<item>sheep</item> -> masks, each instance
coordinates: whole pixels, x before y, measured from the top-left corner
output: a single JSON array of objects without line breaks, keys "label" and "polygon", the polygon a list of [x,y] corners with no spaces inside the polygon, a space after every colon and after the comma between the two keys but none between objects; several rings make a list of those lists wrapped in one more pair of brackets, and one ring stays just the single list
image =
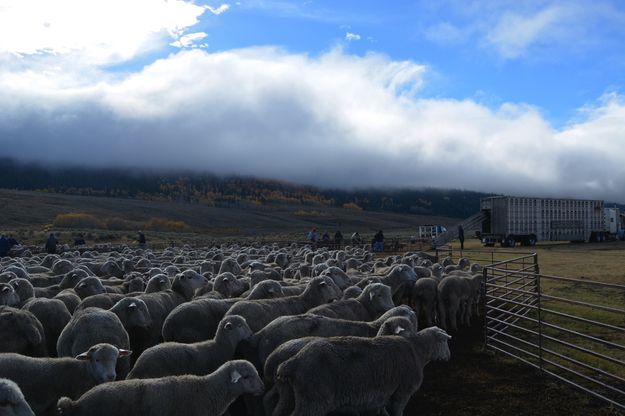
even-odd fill
[{"label": "sheep", "polygon": [[435,278],[426,277],[418,280],[413,287],[411,299],[411,304],[418,316],[423,315],[426,326],[432,326],[435,320],[436,314],[438,295],[438,282]]},{"label": "sheep", "polygon": [[455,275],[451,275],[441,280],[437,287],[438,293],[438,319],[439,323],[443,329],[450,328],[455,331],[458,327],[458,316],[461,323],[466,323],[468,319],[467,315],[468,313],[467,306],[472,294],[472,285],[468,279]]},{"label": "sheep", "polygon": [[335,266],[333,266],[326,269],[322,272],[322,275],[325,275],[331,278],[339,288],[339,289],[344,290],[350,286],[351,286],[351,282],[347,274],[343,270]]},{"label": "sheep", "polygon": [[80,298],[74,291],[69,290],[63,290],[52,298],[60,300],[65,304],[72,315],[82,300]]},{"label": "sheep", "polygon": [[214,340],[205,341],[191,344],[175,343],[163,343],[146,350],[138,359],[133,369],[128,375],[128,379],[137,378],[155,378],[173,375],[191,374],[196,375],[204,375],[209,374],[225,362],[232,359],[239,342],[250,338],[253,334],[243,317],[232,315],[223,319],[220,323]]},{"label": "sheep", "polygon": [[240,280],[233,274],[229,272],[219,274],[214,281],[213,290],[217,291],[227,298],[231,298],[238,297],[242,294],[249,289],[249,284],[244,282]]},{"label": "sheep", "polygon": [[13,287],[17,294],[20,300],[19,305],[23,305],[30,299],[35,297],[34,290],[32,285],[29,280],[21,278],[12,279],[9,283]]},{"label": "sheep", "polygon": [[297,296],[272,299],[256,300],[248,300],[235,303],[225,315],[241,315],[246,319],[252,331],[256,332],[261,329],[267,324],[279,316],[300,314],[318,305],[333,301],[340,298],[340,291],[332,279],[328,277],[318,277],[312,279],[303,293]]},{"label": "sheep", "polygon": [[148,308],[152,322],[149,335],[145,338],[145,346],[146,348],[157,344],[161,339],[161,334],[163,325],[167,317],[174,308],[179,305],[192,299],[195,289],[201,287],[206,283],[206,279],[199,274],[188,277],[179,273],[174,279],[172,283],[172,289],[159,292],[141,294],[135,296],[145,302]]},{"label": "sheep", "polygon": [[362,293],[362,289],[360,287],[356,286],[351,286],[344,290],[342,299],[350,299],[357,298]]},{"label": "sheep", "polygon": [[152,293],[157,292],[164,291],[171,288],[171,282],[167,276],[160,273],[153,276],[149,279],[145,289],[145,293]]},{"label": "sheep", "polygon": [[440,328],[432,327],[415,334],[410,331],[403,331],[399,336],[379,336],[374,338],[340,337],[312,340],[293,357],[281,364],[277,369],[276,378],[281,393],[277,411],[281,408],[285,397],[282,393],[288,390],[292,390],[294,401],[293,415],[322,416],[337,410],[345,412],[382,412],[386,408],[391,416],[398,416],[402,414],[410,398],[418,389],[422,383],[424,366],[432,360],[449,360],[450,354],[447,342],[450,337]]},{"label": "sheep", "polygon": [[391,295],[391,291],[389,287],[381,283],[369,284],[358,297],[354,299],[344,299],[332,303],[319,306],[309,310],[307,313],[325,316],[338,319],[343,319],[355,321],[371,321],[377,318],[382,314],[390,309],[394,307]]},{"label": "sheep", "polygon": [[380,279],[382,283],[390,287],[391,289],[393,299],[397,305],[399,304],[405,294],[410,292],[412,287],[417,280],[417,276],[413,268],[407,265],[397,265],[391,269],[391,271]]},{"label": "sheep", "polygon": [[389,310],[373,322],[351,321],[310,314],[287,316],[277,318],[255,334],[249,342],[256,347],[259,362],[263,364],[271,352],[280,345],[288,340],[310,336],[323,337],[346,335],[369,337],[375,336],[383,322],[391,317],[402,316],[412,319],[415,328],[417,324],[416,315],[409,307],[402,305]]},{"label": "sheep", "polygon": [[101,294],[92,295],[84,298],[80,303],[75,309],[74,313],[81,310],[85,309],[89,307],[94,307],[102,309],[109,309],[113,307],[117,302],[126,296],[121,294],[107,293],[99,293]]},{"label": "sheep", "polygon": [[0,305],[9,306],[13,307],[18,306],[20,302],[20,298],[16,291],[14,287],[8,283],[0,283]]},{"label": "sheep", "polygon": [[74,288],[74,290],[78,296],[82,299],[97,294],[106,293],[106,290],[103,285],[99,278],[91,276],[80,280],[78,284]]},{"label": "sheep", "polygon": [[36,317],[30,312],[25,310],[21,310],[6,306],[0,306],[0,352],[12,352],[35,357],[43,357],[47,356],[45,333],[42,325]]},{"label": "sheep", "polygon": [[21,309],[31,312],[42,324],[45,336],[47,351],[51,357],[57,357],[56,348],[58,339],[63,329],[71,319],[71,314],[63,302],[57,299],[37,298],[32,298]]},{"label": "sheep", "polygon": [[7,271],[2,271],[4,272],[0,273],[0,283],[7,283],[12,280],[18,278],[17,274],[13,273],[15,272]]},{"label": "sheep", "polygon": [[0,379],[0,415],[7,416],[35,416],[35,415],[25,399],[18,385],[11,380],[7,379]]},{"label": "sheep", "polygon": [[162,334],[164,341],[172,341],[184,343],[189,343],[198,342],[212,338],[215,334],[219,323],[226,313],[239,299],[219,299],[201,298],[177,306],[167,317],[163,323]]},{"label": "sheep", "polygon": [[116,376],[115,367],[118,357],[125,357],[131,352],[124,350],[120,350],[111,344],[97,344],[73,358],[34,358],[12,353],[0,354],[0,376],[13,380],[21,389],[26,399],[36,414],[54,414],[58,399],[63,396],[76,398],[98,384],[114,380]]},{"label": "sheep", "polygon": [[226,362],[210,375],[200,376],[185,375],[143,380],[136,379],[104,384],[94,388],[75,401],[62,397],[58,402],[59,413],[63,416],[107,416],[111,415],[124,416],[173,416],[177,415],[194,416],[219,416],[225,414],[231,403],[242,394],[261,394],[264,388],[263,384],[254,367],[248,362],[240,360]]},{"label": "sheep", "polygon": [[[114,313],[110,311],[97,308],[87,308],[76,313],[62,331],[57,342],[57,352],[59,357],[75,356],[81,352],[98,343],[108,343],[122,349],[129,350],[130,346],[129,336],[118,316]],[[125,378],[129,370],[130,364],[130,359],[126,358],[119,361],[117,367],[117,373],[120,378]]]},{"label": "sheep", "polygon": [[234,275],[238,275],[242,274],[242,272],[241,268],[235,259],[231,258],[228,258],[223,260],[220,266],[218,273],[218,275],[228,272],[232,273]]}]

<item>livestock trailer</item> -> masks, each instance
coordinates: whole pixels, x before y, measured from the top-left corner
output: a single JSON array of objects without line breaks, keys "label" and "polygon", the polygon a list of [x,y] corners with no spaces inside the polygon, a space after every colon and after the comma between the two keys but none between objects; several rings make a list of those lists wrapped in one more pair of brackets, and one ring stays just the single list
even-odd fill
[{"label": "livestock trailer", "polygon": [[503,246],[513,247],[518,243],[524,245],[533,246],[538,241],[588,241],[604,239],[604,202],[599,200],[562,199],[506,196],[496,196],[481,199],[481,210],[484,215],[480,237],[484,245],[491,246],[498,242]]},{"label": "livestock trailer", "polygon": [[619,238],[623,235],[622,214],[620,213],[620,209],[615,207],[616,208],[604,208],[604,222],[605,220],[604,229],[611,239]]}]

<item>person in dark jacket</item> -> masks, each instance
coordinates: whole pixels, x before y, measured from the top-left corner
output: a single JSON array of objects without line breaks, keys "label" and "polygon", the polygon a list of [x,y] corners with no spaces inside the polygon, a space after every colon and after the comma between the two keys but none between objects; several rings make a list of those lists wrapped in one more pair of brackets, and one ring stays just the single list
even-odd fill
[{"label": "person in dark jacket", "polygon": [[0,238],[0,257],[4,257],[8,255],[10,248],[9,242],[8,238],[5,237],[5,235],[1,235]]},{"label": "person in dark jacket", "polygon": [[461,224],[458,227],[458,236],[461,246],[461,250],[465,249],[464,248],[464,240],[465,242],[464,230]]},{"label": "person in dark jacket", "polygon": [[45,249],[48,254],[56,254],[58,241],[54,235],[54,233],[50,233],[46,241],[45,245]]},{"label": "person in dark jacket", "polygon": [[140,248],[145,248],[146,244],[146,238],[144,233],[140,231],[138,233],[138,243]]},{"label": "person in dark jacket", "polygon": [[384,236],[382,230],[379,230],[375,235],[373,239],[373,250],[376,251],[383,251],[384,249]]},{"label": "person in dark jacket", "polygon": [[340,249],[342,241],[343,241],[343,236],[340,230],[337,230],[335,233],[334,237],[334,241],[337,247],[335,248]]}]

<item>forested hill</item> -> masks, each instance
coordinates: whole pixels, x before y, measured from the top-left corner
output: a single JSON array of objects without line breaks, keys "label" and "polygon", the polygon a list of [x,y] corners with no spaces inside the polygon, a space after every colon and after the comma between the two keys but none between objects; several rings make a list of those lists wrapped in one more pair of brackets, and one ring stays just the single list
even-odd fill
[{"label": "forested hill", "polygon": [[189,172],[154,172],[123,169],[96,169],[73,167],[52,167],[30,163],[24,163],[9,159],[0,159],[2,173],[0,177],[0,188],[95,196],[106,196],[152,200],[169,200],[184,203],[197,203],[215,206],[229,206],[262,208],[281,204],[311,206],[330,206],[365,210],[465,218],[479,211],[479,199],[488,195],[472,191],[427,189],[409,190],[368,189],[351,191],[322,189],[314,187],[258,178],[233,176],[223,177],[205,173],[201,174]]}]

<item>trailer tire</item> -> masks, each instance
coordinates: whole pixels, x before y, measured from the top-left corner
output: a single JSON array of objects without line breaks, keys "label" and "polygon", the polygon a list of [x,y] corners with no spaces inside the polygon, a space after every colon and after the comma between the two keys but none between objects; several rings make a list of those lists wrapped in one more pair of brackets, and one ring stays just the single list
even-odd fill
[{"label": "trailer tire", "polygon": [[507,238],[505,242],[507,247],[514,248],[516,245],[516,241],[514,237],[511,236]]},{"label": "trailer tire", "polygon": [[531,234],[527,240],[527,244],[530,246],[535,246],[537,241],[537,237],[536,236],[532,234],[532,236]]}]

